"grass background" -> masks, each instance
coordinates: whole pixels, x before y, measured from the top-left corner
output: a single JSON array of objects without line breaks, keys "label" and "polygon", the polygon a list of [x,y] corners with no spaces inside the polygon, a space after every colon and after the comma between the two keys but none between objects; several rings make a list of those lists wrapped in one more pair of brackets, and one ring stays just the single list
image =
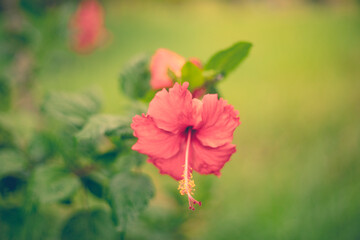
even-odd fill
[{"label": "grass background", "polygon": [[[219,85],[222,95],[239,110],[242,123],[235,133],[234,142],[237,146],[237,152],[223,169],[221,178],[195,175],[198,195],[202,194],[202,183],[212,182],[211,196],[198,211],[191,213],[191,219],[184,225],[183,232],[191,239],[360,239],[360,78],[360,11],[354,7],[340,8],[313,6],[300,6],[289,8],[277,8],[266,5],[230,5],[206,2],[169,5],[148,2],[144,4],[129,4],[114,2],[106,4],[106,24],[112,35],[110,43],[90,55],[80,56],[67,52],[48,59],[40,72],[40,83],[36,90],[40,99],[49,90],[75,91],[85,89],[89,84],[101,90],[105,101],[104,112],[117,114],[131,103],[119,90],[117,79],[122,66],[134,55],[144,52],[152,52],[158,48],[165,47],[187,57],[195,56],[205,61],[215,52],[240,40],[250,41],[254,45],[249,57],[228,79]],[[148,164],[144,169],[156,179],[157,195],[152,205],[171,205],[171,200],[163,193],[167,187],[177,188],[177,183],[166,176],[160,176],[152,165]]]}]

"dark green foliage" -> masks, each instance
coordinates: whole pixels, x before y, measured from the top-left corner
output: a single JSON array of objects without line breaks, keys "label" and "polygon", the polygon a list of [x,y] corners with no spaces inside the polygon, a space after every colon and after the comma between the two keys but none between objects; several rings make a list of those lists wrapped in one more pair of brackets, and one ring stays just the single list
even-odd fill
[{"label": "dark green foliage", "polygon": [[28,212],[21,208],[14,207],[10,208],[0,208],[0,239],[5,240],[37,240],[54,239],[56,233],[54,225],[55,225],[56,221],[50,214],[39,211],[35,212],[35,211]]},{"label": "dark green foliage", "polygon": [[[166,209],[157,207],[153,207],[145,211],[140,217],[139,221],[134,222],[130,224],[129,223],[127,235],[131,239],[154,240],[152,239],[161,240],[182,240],[186,239],[184,233],[184,232],[181,228],[188,218],[187,217],[187,212],[183,211],[177,212],[173,210]],[[138,230],[141,229],[141,231]]]},{"label": "dark green foliage", "polygon": [[73,202],[71,198],[69,198],[67,199],[62,200],[61,199],[60,204],[67,206],[66,205],[70,206]]},{"label": "dark green foliage", "polygon": [[1,196],[6,197],[15,192],[18,191],[23,188],[26,183],[24,179],[25,178],[23,178],[19,176],[9,175],[0,179],[0,192]]},{"label": "dark green foliage", "polygon": [[10,130],[2,126],[0,122],[0,149],[7,147],[11,147],[13,144],[13,136]]},{"label": "dark green foliage", "polygon": [[48,159],[49,159],[55,154],[57,146],[54,137],[49,134],[43,133],[36,133],[32,138],[27,148],[27,153],[29,157],[32,162],[42,162]]},{"label": "dark green foliage", "polygon": [[142,54],[134,58],[126,65],[123,68],[120,75],[120,86],[124,94],[133,99],[141,99],[145,97],[150,89],[150,75],[149,66],[150,56],[146,54]]},{"label": "dark green foliage", "polygon": [[117,159],[113,166],[113,169],[118,172],[125,172],[129,171],[133,168],[135,167],[139,167],[145,162],[146,156],[134,151],[131,151],[130,153],[122,155]]},{"label": "dark green foliage", "polygon": [[56,225],[58,220],[51,214],[47,211],[42,211],[38,209],[34,209],[29,212],[25,212],[25,222],[21,232],[21,240],[41,240],[54,239],[57,234],[57,229]]},{"label": "dark green foliage", "polygon": [[82,183],[86,189],[87,189],[95,196],[99,198],[103,198],[104,192],[104,188],[101,182],[95,178],[91,176],[86,176],[82,178],[81,179]]},{"label": "dark green foliage", "polygon": [[44,112],[58,121],[73,127],[78,128],[84,125],[90,116],[99,112],[101,108],[101,102],[99,98],[95,93],[91,92],[84,93],[80,94],[58,93],[53,92],[47,95],[43,104],[42,108]]},{"label": "dark green foliage", "polygon": [[103,210],[84,210],[76,213],[68,220],[62,230],[61,235],[61,240],[77,240],[81,239],[92,240],[96,240],[100,239],[105,240],[113,240],[115,236],[115,229],[111,221],[109,214]]},{"label": "dark green foliage", "polygon": [[19,2],[21,7],[28,13],[32,14],[33,16],[42,17],[45,12],[50,9],[60,5],[60,3],[68,2],[71,0],[50,0],[52,1],[44,0],[20,0]]},{"label": "dark green foliage", "polygon": [[132,129],[130,128],[131,118],[124,117],[120,116],[106,115],[94,115],[86,124],[82,130],[76,135],[78,140],[83,141],[95,141],[99,140],[102,136],[115,136],[120,137],[124,135],[128,136],[128,135],[132,136]]},{"label": "dark green foliage", "polygon": [[9,149],[3,149],[1,150],[0,151],[0,177],[11,174],[20,172],[25,169],[26,165],[26,160],[22,154],[15,150]]},{"label": "dark green foliage", "polygon": [[11,105],[11,90],[10,81],[4,77],[1,77],[0,75],[0,112],[5,111],[9,109]]},{"label": "dark green foliage", "polygon": [[247,56],[252,45],[251,43],[245,42],[239,42],[226,49],[220,51],[211,57],[209,61],[206,63],[205,68],[207,70],[211,69],[216,71],[226,77],[229,73],[235,69]]},{"label": "dark green foliage", "polygon": [[95,156],[94,159],[96,161],[101,163],[108,164],[113,163],[117,158],[119,154],[119,151],[117,150],[111,150],[113,151],[104,152],[106,153],[101,153]]},{"label": "dark green foliage", "polygon": [[145,209],[149,201],[155,194],[155,190],[151,179],[146,175],[138,173],[121,173],[114,176],[110,183],[110,191],[111,205],[116,216],[117,222],[118,227],[124,231],[129,220],[134,219],[141,212]]},{"label": "dark green foliage", "polygon": [[33,173],[32,181],[30,187],[35,199],[42,203],[47,203],[56,202],[67,198],[74,194],[76,190],[80,187],[80,182],[78,178],[67,169],[57,166],[46,165],[46,166],[37,167]]},{"label": "dark green foliage", "polygon": [[17,240],[21,238],[21,231],[23,226],[25,222],[25,216],[23,210],[20,208],[0,208],[0,239],[13,240]]}]

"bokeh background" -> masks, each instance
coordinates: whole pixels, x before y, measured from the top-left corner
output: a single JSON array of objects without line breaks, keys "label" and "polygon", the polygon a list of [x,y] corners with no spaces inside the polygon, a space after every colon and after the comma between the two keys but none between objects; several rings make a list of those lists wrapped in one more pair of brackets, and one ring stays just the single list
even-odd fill
[{"label": "bokeh background", "polygon": [[[25,63],[16,65],[14,72],[25,71],[21,66],[36,65],[30,90],[36,102],[41,102],[46,93],[53,90],[78,91],[94,88],[102,93],[105,113],[121,113],[132,102],[119,91],[118,83],[119,73],[125,63],[133,56],[143,52],[151,53],[160,48],[168,48],[186,57],[197,57],[205,61],[215,52],[241,40],[252,42],[253,46],[249,56],[231,76],[218,86],[222,96],[240,112],[241,124],[235,133],[234,142],[237,146],[237,152],[223,169],[220,177],[194,175],[197,186],[196,195],[199,200],[206,199],[201,207],[194,212],[189,212],[187,220],[177,227],[169,228],[169,224],[177,225],[176,221],[157,221],[153,231],[134,223],[132,239],[171,239],[166,231],[174,229],[187,239],[360,239],[360,17],[359,2],[348,0],[287,1],[283,0],[251,1],[239,0],[207,1],[203,0],[135,1],[102,1],[105,11],[105,25],[111,35],[104,45],[87,54],[78,54],[69,47],[67,29],[68,21],[76,6],[76,1],[51,1],[44,7],[41,2],[27,0],[21,6],[30,9],[25,18],[30,18],[32,23],[27,29],[33,46]],[[177,183],[167,176],[159,175],[156,168],[148,163],[144,169],[154,179],[157,192],[147,211],[161,207],[172,210],[175,201],[167,192],[176,191]],[[12,43],[8,39],[1,42],[0,49],[2,61]],[[5,35],[6,9],[2,5],[0,21],[3,25],[0,34]],[[26,83],[19,104],[27,105]],[[15,47],[20,48],[26,45],[20,42]],[[162,213],[153,213],[160,219]],[[10,65],[2,64],[5,70]]]}]

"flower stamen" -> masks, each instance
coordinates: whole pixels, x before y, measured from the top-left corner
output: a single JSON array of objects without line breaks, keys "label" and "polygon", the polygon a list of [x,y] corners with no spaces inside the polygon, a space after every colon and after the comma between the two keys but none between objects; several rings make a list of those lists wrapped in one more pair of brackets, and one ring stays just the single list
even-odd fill
[{"label": "flower stamen", "polygon": [[195,210],[194,205],[199,204],[197,205],[201,206],[201,202],[196,200],[191,196],[194,194],[195,188],[194,190],[195,185],[191,171],[192,170],[189,166],[189,153],[191,138],[191,129],[189,129],[188,132],[186,148],[185,157],[185,161],[184,170],[183,179],[179,181],[179,185],[178,190],[180,190],[180,194],[183,195],[187,194],[189,203],[189,209],[194,210]]}]

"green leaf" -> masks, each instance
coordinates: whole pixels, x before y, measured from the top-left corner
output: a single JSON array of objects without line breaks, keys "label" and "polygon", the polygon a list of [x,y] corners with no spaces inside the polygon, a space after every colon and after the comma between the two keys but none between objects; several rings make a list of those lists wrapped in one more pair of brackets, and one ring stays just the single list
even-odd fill
[{"label": "green leaf", "polygon": [[68,198],[73,195],[80,185],[80,182],[78,178],[66,169],[58,166],[41,166],[35,169],[33,173],[33,178],[31,184],[31,190],[34,195],[39,201],[43,203],[47,203],[59,201]]},{"label": "green leaf", "polygon": [[145,161],[146,160],[146,156],[135,151],[131,151],[129,154],[118,157],[116,161],[113,166],[113,170],[117,172],[122,172],[131,170],[132,168],[136,166],[137,167],[141,166]]},{"label": "green leaf", "polygon": [[92,176],[84,176],[86,177],[82,177],[81,180],[84,186],[95,196],[99,198],[102,198],[104,193],[104,188],[102,184],[101,184],[99,180],[98,180]]},{"label": "green leaf", "polygon": [[149,202],[149,201],[154,195],[155,190],[151,179],[146,175],[139,173],[131,173],[130,172],[117,174],[111,181],[110,184],[110,189],[111,205],[115,211],[118,227],[123,231],[124,231],[129,220],[133,219],[141,212],[145,209]]},{"label": "green leaf", "polygon": [[96,115],[90,118],[90,119],[84,127],[76,136],[79,141],[95,141],[106,135],[119,136],[126,134],[132,135],[132,130],[130,126],[131,120],[128,118],[120,116],[106,115]]},{"label": "green leaf", "polygon": [[2,148],[9,147],[13,146],[14,138],[12,133],[9,128],[10,127],[3,126],[1,122],[0,123],[0,149]]},{"label": "green leaf", "polygon": [[0,179],[0,195],[4,197],[4,198],[16,192],[20,192],[20,190],[23,190],[26,183],[26,182],[22,177],[18,176],[15,176],[9,175]]},{"label": "green leaf", "polygon": [[55,142],[56,140],[52,138],[49,134],[43,133],[36,133],[32,138],[27,148],[27,153],[30,158],[33,162],[39,162],[44,161],[50,158],[54,155],[55,152],[57,147]]},{"label": "green leaf", "polygon": [[9,109],[11,105],[11,90],[10,81],[3,77],[0,77],[0,111],[5,111]]},{"label": "green leaf", "polygon": [[26,165],[26,159],[21,154],[14,150],[5,149],[0,151],[0,177],[10,174],[14,173],[19,172],[25,169]]},{"label": "green leaf", "polygon": [[45,112],[57,120],[69,125],[79,128],[85,123],[90,116],[99,112],[101,107],[101,103],[99,98],[96,94],[92,92],[77,94],[67,93],[51,93],[46,97],[42,107]]},{"label": "green leaf", "polygon": [[108,213],[102,210],[93,210],[89,211],[80,211],[74,214],[66,223],[61,233],[61,240],[77,240],[81,239],[92,240],[99,240],[97,239],[106,240],[113,240],[115,237],[115,230],[112,222],[110,217]]},{"label": "green leaf", "polygon": [[57,225],[57,220],[51,215],[47,212],[35,211],[37,212],[28,212],[21,208],[0,208],[0,239],[9,240],[28,240],[51,239],[58,239],[54,236],[57,232],[56,223]]},{"label": "green leaf", "polygon": [[218,75],[217,71],[210,69],[211,70],[206,70],[202,72],[202,74],[205,80],[205,82],[215,80]]},{"label": "green leaf", "polygon": [[204,84],[204,78],[202,74],[202,70],[200,69],[195,65],[189,61],[187,62],[186,62],[182,68],[181,73],[181,77],[183,82],[189,82],[189,87],[191,90],[200,87]]},{"label": "green leaf", "polygon": [[[135,239],[150,240],[154,239],[158,240],[181,239],[188,239],[185,237],[185,233],[186,232],[182,231],[185,221],[189,219],[189,215],[187,211],[180,211],[176,208],[170,209],[166,207],[158,206],[153,206],[145,211],[142,215],[139,221],[135,221],[129,225],[126,231],[126,235],[128,239]],[[183,206],[183,201],[180,205]],[[177,193],[179,195],[178,190]],[[141,231],[138,230],[141,229]]]},{"label": "green leaf", "polygon": [[[39,115],[34,112],[24,111],[11,111],[4,114],[0,114],[0,146],[6,146],[10,147],[23,146],[27,142],[28,142],[31,136],[32,131],[39,125]],[[5,140],[5,144],[1,143]]]},{"label": "green leaf", "polygon": [[150,80],[151,76],[150,75],[149,66],[150,56],[146,54],[142,54],[132,59],[129,63],[125,65],[120,74],[120,86],[124,94],[133,99],[141,99],[145,97],[147,93],[150,89]]},{"label": "green leaf", "polygon": [[218,94],[218,98],[222,97],[221,96],[221,94],[219,90],[217,89],[216,84],[211,84],[207,89],[207,93],[212,94]]},{"label": "green leaf", "polygon": [[110,164],[114,162],[117,158],[119,154],[119,151],[117,150],[113,150],[103,153],[99,153],[98,155],[94,156],[94,160],[95,160],[102,163],[106,164]]},{"label": "green leaf", "polygon": [[0,239],[10,239],[8,240],[15,239],[21,239],[21,235],[23,227],[25,220],[25,216],[24,211],[20,208],[0,208]]},{"label": "green leaf", "polygon": [[58,219],[53,215],[49,213],[51,211],[46,211],[42,212],[41,210],[37,209],[38,210],[33,210],[29,212],[26,212],[24,226],[22,226],[22,238],[19,239],[28,240],[50,239],[54,239],[58,233],[57,229]]},{"label": "green leaf", "polygon": [[247,56],[252,45],[251,43],[245,42],[239,42],[226,49],[222,50],[218,52],[210,58],[210,59],[205,66],[205,70],[215,70],[221,74],[225,75],[226,76],[238,66]]}]

